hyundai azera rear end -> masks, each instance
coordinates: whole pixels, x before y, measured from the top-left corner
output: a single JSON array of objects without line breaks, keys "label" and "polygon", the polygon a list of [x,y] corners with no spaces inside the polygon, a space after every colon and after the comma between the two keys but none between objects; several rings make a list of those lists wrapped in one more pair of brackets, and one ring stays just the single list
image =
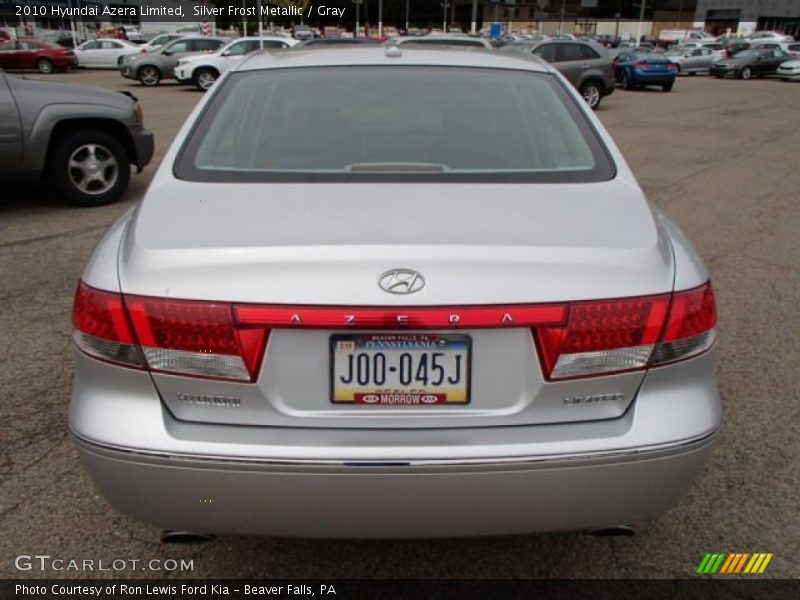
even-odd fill
[{"label": "hyundai azera rear end", "polygon": [[123,512],[167,530],[319,537],[431,537],[613,528],[653,518],[680,500],[705,462],[722,418],[714,371],[716,307],[707,269],[679,228],[649,205],[628,166],[602,125],[561,75],[539,60],[479,50],[354,48],[253,55],[222,78],[184,124],[141,203],[107,231],[85,268],[74,303],[76,374],[69,423],[86,469],[108,502]]}]

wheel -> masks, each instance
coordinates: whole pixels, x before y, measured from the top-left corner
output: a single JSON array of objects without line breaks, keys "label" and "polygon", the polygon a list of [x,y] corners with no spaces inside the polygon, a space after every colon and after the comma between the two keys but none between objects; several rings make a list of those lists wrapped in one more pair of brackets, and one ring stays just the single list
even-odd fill
[{"label": "wheel", "polygon": [[689,72],[688,71],[688,75],[692,76],[696,76],[697,74],[697,72],[693,71]]},{"label": "wheel", "polygon": [[670,82],[672,83],[667,83],[662,85],[662,89],[664,92],[668,92],[671,91],[674,85],[674,82]]},{"label": "wheel", "polygon": [[70,202],[79,206],[99,206],[117,201],[127,187],[130,177],[130,158],[121,143],[105,132],[94,130],[87,130],[70,134],[57,141],[52,153],[50,163],[50,172],[56,187],[63,197]]},{"label": "wheel", "polygon": [[36,64],[37,68],[41,73],[46,74],[50,74],[54,72],[54,65],[52,61],[46,58],[40,58]]},{"label": "wheel", "polygon": [[623,73],[622,78],[622,85],[623,89],[628,90],[632,90],[636,87],[630,79],[627,73]]},{"label": "wheel", "polygon": [[599,105],[602,98],[602,92],[600,86],[595,82],[585,82],[580,89],[580,93],[591,109],[596,109]]},{"label": "wheel", "polygon": [[158,85],[161,78],[161,73],[157,67],[149,65],[140,67],[137,72],[137,78],[141,84],[149,87]]},{"label": "wheel", "polygon": [[751,79],[752,73],[751,69],[749,67],[745,67],[739,71],[738,76],[740,79],[747,80]]},{"label": "wheel", "polygon": [[212,87],[219,75],[216,70],[209,68],[203,68],[196,70],[193,76],[193,81],[196,87],[202,91],[206,91]]},{"label": "wheel", "polygon": [[122,65],[123,59],[123,57],[122,56],[118,57],[118,58],[116,63],[118,68]]},{"label": "wheel", "polygon": [[724,75],[720,74],[714,74],[714,77],[718,79],[723,79],[724,77]]}]

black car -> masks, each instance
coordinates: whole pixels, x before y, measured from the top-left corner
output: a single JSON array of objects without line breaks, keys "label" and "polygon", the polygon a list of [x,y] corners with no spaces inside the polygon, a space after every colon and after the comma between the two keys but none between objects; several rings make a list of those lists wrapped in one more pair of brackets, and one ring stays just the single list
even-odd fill
[{"label": "black car", "polygon": [[742,38],[724,37],[718,40],[721,44],[726,56],[731,57],[742,51],[750,48],[750,43]]},{"label": "black car", "polygon": [[733,56],[715,62],[711,65],[710,73],[719,79],[731,74],[740,79],[748,80],[754,76],[759,77],[776,73],[779,65],[792,58],[791,54],[779,49],[749,49],[740,52]]}]

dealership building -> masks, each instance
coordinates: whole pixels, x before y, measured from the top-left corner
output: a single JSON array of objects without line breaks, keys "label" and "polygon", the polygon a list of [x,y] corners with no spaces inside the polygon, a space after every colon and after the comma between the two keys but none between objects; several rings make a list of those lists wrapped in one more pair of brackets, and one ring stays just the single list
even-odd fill
[{"label": "dealership building", "polygon": [[709,31],[716,34],[722,34],[729,30],[740,35],[747,35],[757,30],[777,30],[800,37],[800,0],[697,0],[695,21]]}]

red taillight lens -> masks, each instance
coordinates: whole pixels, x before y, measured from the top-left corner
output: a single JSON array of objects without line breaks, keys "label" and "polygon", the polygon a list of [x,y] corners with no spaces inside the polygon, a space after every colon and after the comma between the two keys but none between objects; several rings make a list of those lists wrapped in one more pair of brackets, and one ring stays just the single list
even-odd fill
[{"label": "red taillight lens", "polygon": [[248,381],[254,381],[257,377],[266,334],[266,328],[239,328],[234,324],[232,304],[150,298],[132,296],[125,298],[125,303],[147,363],[151,370]]},{"label": "red taillight lens", "polygon": [[94,289],[81,282],[76,292],[73,311],[74,341],[79,348],[91,356],[136,367],[144,365],[128,320],[121,295]]},{"label": "red taillight lens", "polygon": [[568,320],[563,326],[539,328],[535,331],[539,353],[545,373],[552,379],[558,379],[641,368],[647,365],[652,347],[657,341],[663,326],[670,299],[669,295],[656,296],[621,300],[582,302],[570,304]]},{"label": "red taillight lens", "polygon": [[716,311],[713,290],[709,282],[701,287],[673,294],[621,300],[582,302],[569,305],[569,315],[566,324],[556,327],[542,327],[534,330],[544,373],[548,379],[555,380],[639,369],[684,359],[701,353],[710,348],[715,339]]},{"label": "red taillight lens", "polygon": [[647,63],[636,63],[634,66],[635,68],[640,70],[644,70],[648,69],[650,65]]},{"label": "red taillight lens", "polygon": [[490,306],[418,307],[392,308],[252,305],[120,295],[95,289],[81,282],[76,293],[74,313],[75,344],[88,355],[134,367],[170,373],[253,382],[257,379],[269,331],[274,328],[385,329],[532,328],[545,377],[550,381],[646,368],[688,358],[708,350],[715,341],[716,310],[714,294],[710,282],[691,290],[668,294],[633,298],[551,304]]},{"label": "red taillight lens", "polygon": [[652,366],[685,359],[699,354],[709,349],[713,344],[716,338],[715,328],[717,321],[716,303],[712,285],[708,282],[697,288],[674,294],[667,322],[660,342],[655,346],[651,359]]}]

